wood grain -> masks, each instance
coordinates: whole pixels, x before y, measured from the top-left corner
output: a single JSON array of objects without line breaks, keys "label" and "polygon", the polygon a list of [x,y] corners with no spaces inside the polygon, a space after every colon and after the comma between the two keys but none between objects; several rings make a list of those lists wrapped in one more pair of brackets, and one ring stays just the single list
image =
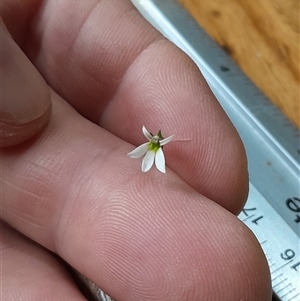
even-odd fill
[{"label": "wood grain", "polygon": [[300,66],[299,57],[300,53],[299,44],[299,0],[213,0],[179,0],[195,19],[233,58],[247,75],[282,111],[296,126],[300,129],[300,110],[299,106],[300,94]]}]

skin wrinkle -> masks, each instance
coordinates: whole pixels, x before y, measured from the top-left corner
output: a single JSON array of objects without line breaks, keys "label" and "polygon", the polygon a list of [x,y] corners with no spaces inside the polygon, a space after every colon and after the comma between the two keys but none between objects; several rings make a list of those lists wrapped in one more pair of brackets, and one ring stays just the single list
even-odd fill
[{"label": "skin wrinkle", "polygon": [[[73,53],[72,55],[72,50],[73,48],[75,52],[76,46],[75,48],[77,41],[78,41],[80,36],[85,28],[84,28],[86,23],[88,23],[88,22],[91,17],[93,13],[100,4],[102,4],[103,0],[102,1],[98,1],[96,2],[94,7],[91,8],[89,12],[81,23],[78,31],[74,37],[72,42],[71,43],[67,48],[66,52],[69,53],[69,59],[75,64],[77,64],[77,60],[76,59],[74,60],[72,59]],[[90,79],[99,84],[99,82],[95,77],[90,75],[88,71],[91,71],[82,69],[78,64],[78,69],[79,69],[85,73]]]},{"label": "skin wrinkle", "polygon": [[[78,107],[76,101],[69,99],[77,109],[81,111],[84,116],[88,117],[94,122],[98,120],[98,115],[94,113],[103,111],[105,107],[109,100],[115,92],[126,70],[131,64],[131,60],[122,60],[122,57],[117,56],[113,55],[110,60],[112,63],[111,65],[113,69],[112,71],[114,74],[117,67],[120,70],[118,76],[114,79],[118,79],[113,82],[109,81],[104,85],[102,91],[105,87],[106,92],[105,98],[101,97],[101,106],[97,98],[93,100],[94,104],[94,110],[90,110],[85,112],[82,106]],[[152,29],[150,32],[148,29],[147,35],[148,39],[143,39],[144,41],[138,44],[146,43],[146,45],[142,45],[138,47],[138,45],[135,46],[135,52],[133,57],[132,51],[128,54],[135,59],[135,57],[139,55],[139,52],[142,52],[144,47],[146,47],[153,41],[148,38],[152,35],[154,40],[162,37]],[[79,62],[76,58],[72,61],[76,62],[76,66],[80,66],[80,69],[84,71],[84,73],[94,80],[96,75],[90,75],[91,70],[95,69],[94,65],[90,66],[86,66],[83,60],[83,66],[81,67]],[[54,82],[54,86],[57,86],[56,91],[60,92],[61,95],[68,99],[68,98],[65,94],[64,90],[66,85],[62,86],[60,81],[56,81],[58,82]],[[78,90],[76,82],[77,78],[73,76],[73,80],[66,77],[68,85],[73,85],[74,91]],[[53,40],[53,43],[47,44],[43,43],[42,47],[47,47],[49,52],[51,53],[51,49],[56,44]],[[90,19],[93,14],[100,6],[100,4],[103,4],[103,0],[89,13]],[[138,14],[136,10],[131,6],[129,6],[129,14],[134,10],[136,16],[140,19],[141,18]],[[36,58],[38,59],[33,59],[39,67],[41,61],[45,62],[42,57]],[[76,45],[79,41],[78,42],[80,35],[79,32],[76,36],[77,38],[73,40],[72,44]],[[46,74],[44,70],[40,70],[44,75],[49,74],[48,70],[55,68],[50,66],[49,67]],[[107,50],[102,59],[102,64],[106,61],[107,63],[107,58],[103,60],[104,57],[107,57]],[[84,25],[90,22],[89,18],[85,18]],[[98,66],[98,70],[97,75],[101,74],[101,66]],[[80,29],[81,36],[84,32],[83,25]],[[90,91],[95,90],[95,86],[90,85]],[[124,66],[118,64],[118,60],[121,60]],[[58,69],[62,70],[60,64],[58,63]],[[73,54],[76,51],[76,47],[74,46]],[[72,72],[75,74],[79,73],[77,68],[76,72]],[[109,73],[107,69],[106,73],[108,78]],[[72,55],[68,54],[68,58],[72,57]],[[60,62],[59,59],[56,59],[56,62]],[[82,43],[79,43],[80,47],[82,47]],[[52,82],[53,78],[50,78],[50,82]],[[122,17],[123,19],[124,12],[122,12]],[[96,110],[95,105],[99,106]],[[128,24],[128,21],[125,17],[125,20]],[[64,52],[67,53],[66,49],[64,49]],[[109,1],[111,7],[113,7]],[[117,11],[119,15],[119,10],[117,10]],[[111,30],[114,28],[110,28],[110,32]],[[116,51],[110,51],[114,53]],[[42,36],[40,39],[43,40]],[[64,40],[63,36],[61,39]],[[155,33],[155,34],[150,33],[152,32]],[[122,56],[125,54],[123,52]],[[50,33],[47,34],[50,36]],[[96,55],[94,60],[95,62]],[[110,46],[108,50],[111,48]],[[124,61],[126,64],[124,65]],[[112,78],[112,76],[109,77]],[[98,82],[98,80],[95,81]],[[74,81],[74,83],[71,82]]]},{"label": "skin wrinkle", "polygon": [[[130,72],[131,67],[135,64],[135,62],[140,60],[140,56],[141,58],[146,52],[151,51],[152,48],[156,48],[157,43],[158,44],[165,43],[167,40],[164,38],[161,37],[156,39],[144,47],[138,54],[131,62],[127,69],[126,69],[122,75],[118,86],[115,90],[114,96],[113,94],[111,98],[111,99],[107,104],[105,108],[106,109],[111,106],[114,106],[114,102],[116,99],[116,97],[115,97],[118,93],[120,84],[122,84],[124,76],[125,78],[128,72]],[[100,121],[99,125],[101,126],[105,126],[105,118],[103,118],[103,114],[102,113],[100,117]],[[141,70],[144,74],[146,71],[146,65],[144,70],[141,67]]]}]

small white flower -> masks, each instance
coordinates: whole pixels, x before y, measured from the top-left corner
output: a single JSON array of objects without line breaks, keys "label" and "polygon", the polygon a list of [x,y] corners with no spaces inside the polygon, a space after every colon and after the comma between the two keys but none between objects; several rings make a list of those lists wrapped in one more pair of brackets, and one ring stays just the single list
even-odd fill
[{"label": "small white flower", "polygon": [[128,154],[129,157],[134,158],[138,158],[144,155],[146,156],[143,159],[141,168],[142,172],[147,172],[152,166],[155,160],[155,164],[157,169],[163,173],[165,173],[165,159],[162,147],[166,144],[170,142],[174,136],[174,134],[166,138],[163,138],[160,129],[157,135],[153,136],[153,134],[147,131],[147,130],[143,125],[142,130],[144,136],[150,141],[143,144],[136,148]]}]

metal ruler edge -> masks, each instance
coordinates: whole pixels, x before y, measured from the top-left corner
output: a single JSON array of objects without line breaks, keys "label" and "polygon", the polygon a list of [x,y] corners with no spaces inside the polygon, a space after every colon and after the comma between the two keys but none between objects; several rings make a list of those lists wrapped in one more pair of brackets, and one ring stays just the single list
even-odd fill
[{"label": "metal ruler edge", "polygon": [[250,189],[248,200],[239,217],[254,233],[259,241],[266,255],[271,273],[273,290],[277,296],[278,300],[287,301],[295,301],[300,300],[300,282],[299,235],[300,219],[299,164],[300,153],[299,138],[299,131],[291,123],[245,75],[235,63],[228,56],[203,30],[180,4],[175,0],[130,0],[144,17],[165,36],[185,52],[195,61],[219,102],[237,129],[244,143],[249,161]]}]

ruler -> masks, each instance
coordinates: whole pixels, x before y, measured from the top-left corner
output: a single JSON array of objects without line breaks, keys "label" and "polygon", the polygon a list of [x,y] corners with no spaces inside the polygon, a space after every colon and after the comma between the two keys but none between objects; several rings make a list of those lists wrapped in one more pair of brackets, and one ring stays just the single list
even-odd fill
[{"label": "ruler", "polygon": [[300,191],[300,183],[299,179],[300,169],[299,162],[300,158],[299,131],[245,75],[229,56],[215,43],[176,0],[131,0],[143,16],[166,37],[174,43],[190,56],[198,66],[219,102],[237,129],[245,145],[249,164],[250,186],[250,193],[245,206],[239,217],[255,234],[265,253],[270,269],[275,300],[288,301],[300,301]]}]

